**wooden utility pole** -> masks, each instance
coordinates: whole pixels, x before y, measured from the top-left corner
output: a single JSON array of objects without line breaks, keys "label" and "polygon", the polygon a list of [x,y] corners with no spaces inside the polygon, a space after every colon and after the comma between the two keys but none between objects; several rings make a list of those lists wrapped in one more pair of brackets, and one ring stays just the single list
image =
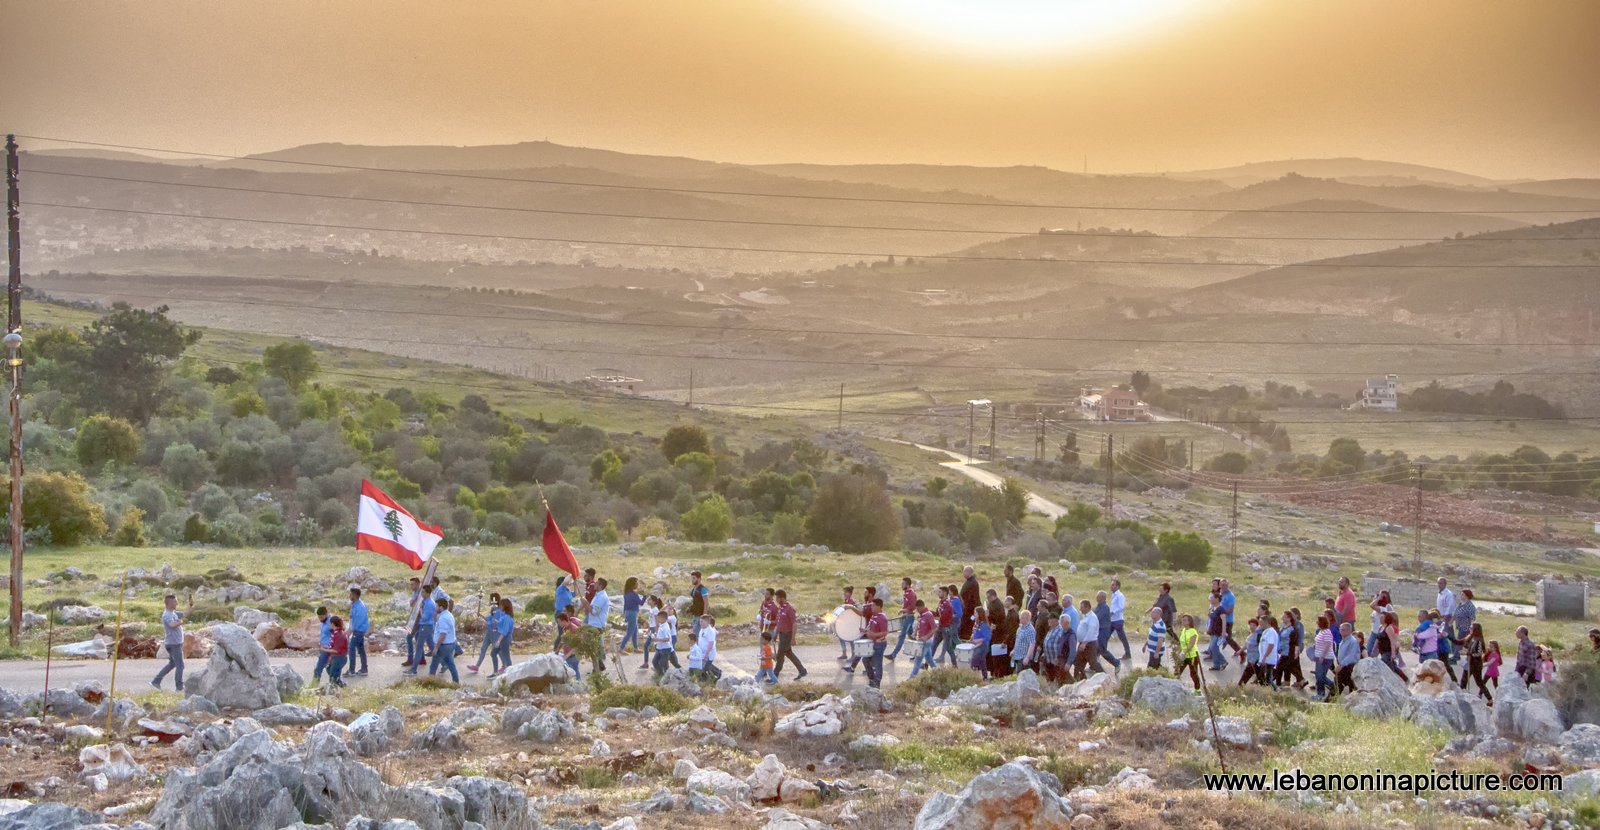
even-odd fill
[{"label": "wooden utility pole", "polygon": [[1232,483],[1232,497],[1230,543],[1230,567],[1237,563],[1237,554],[1238,520],[1239,516],[1238,505],[1238,481]]},{"label": "wooden utility pole", "polygon": [[8,406],[10,421],[10,445],[9,468],[11,480],[10,497],[9,642],[12,647],[18,646],[23,618],[23,490],[20,346],[22,284],[21,269],[19,169],[18,150],[14,135],[7,134],[6,143],[7,214],[9,271],[8,284],[8,320],[5,341],[11,384]]},{"label": "wooden utility pole", "polygon": [[844,402],[845,383],[840,384],[838,403],[838,412],[837,416],[836,429],[842,431],[842,422]]},{"label": "wooden utility pole", "polygon": [[689,408],[693,408],[694,380],[694,369],[690,368],[689,375],[688,396],[687,405]]},{"label": "wooden utility pole", "polygon": [[975,442],[975,401],[969,401],[969,438],[967,446],[969,464],[974,461]]},{"label": "wooden utility pole", "polygon": [[991,462],[996,461],[997,446],[996,417],[997,407],[992,401],[990,405],[991,415],[991,425],[989,451],[988,455]]},{"label": "wooden utility pole", "polygon": [[1414,569],[1418,578],[1422,577],[1422,553],[1423,549],[1422,532],[1423,500],[1423,466],[1419,463],[1414,465],[1415,502],[1413,519],[1414,523]]},{"label": "wooden utility pole", "polygon": [[1106,486],[1106,520],[1113,520],[1114,494],[1113,490],[1115,466],[1114,435],[1108,433],[1107,441]]},{"label": "wooden utility pole", "polygon": [[1040,462],[1044,460],[1046,441],[1046,421],[1041,410],[1037,415],[1037,425],[1034,458],[1035,462]]}]

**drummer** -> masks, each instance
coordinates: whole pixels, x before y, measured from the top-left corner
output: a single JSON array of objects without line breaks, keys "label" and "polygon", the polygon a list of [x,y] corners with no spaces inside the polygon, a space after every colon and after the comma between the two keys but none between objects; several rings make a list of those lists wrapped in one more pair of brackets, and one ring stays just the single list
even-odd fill
[{"label": "drummer", "polygon": [[913,580],[909,577],[902,577],[902,598],[899,619],[899,633],[895,648],[886,656],[890,661],[895,660],[908,639],[912,637],[914,624],[917,618],[918,597],[913,588]]},{"label": "drummer", "polygon": [[[834,612],[836,618],[840,617],[848,610],[860,615],[860,608],[854,595],[854,586],[846,585],[843,589],[841,604]],[[852,643],[841,636],[838,638],[841,649],[839,660],[843,661],[851,659]]]}]

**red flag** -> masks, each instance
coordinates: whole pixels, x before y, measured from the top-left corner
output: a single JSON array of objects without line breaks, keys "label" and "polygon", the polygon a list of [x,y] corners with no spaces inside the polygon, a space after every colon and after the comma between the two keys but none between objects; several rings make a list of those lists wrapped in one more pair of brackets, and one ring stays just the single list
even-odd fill
[{"label": "red flag", "polygon": [[559,569],[571,575],[575,581],[580,579],[581,571],[573,551],[564,538],[551,511],[547,510],[547,517],[542,538],[542,546],[548,560]]}]

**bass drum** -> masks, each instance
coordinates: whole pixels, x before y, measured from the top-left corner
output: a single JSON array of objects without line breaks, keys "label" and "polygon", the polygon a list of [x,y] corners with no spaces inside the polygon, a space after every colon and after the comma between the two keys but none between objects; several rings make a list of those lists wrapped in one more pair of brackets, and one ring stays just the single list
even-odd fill
[{"label": "bass drum", "polygon": [[838,638],[848,641],[853,641],[863,636],[865,629],[865,619],[853,608],[841,606],[833,611],[833,629]]}]

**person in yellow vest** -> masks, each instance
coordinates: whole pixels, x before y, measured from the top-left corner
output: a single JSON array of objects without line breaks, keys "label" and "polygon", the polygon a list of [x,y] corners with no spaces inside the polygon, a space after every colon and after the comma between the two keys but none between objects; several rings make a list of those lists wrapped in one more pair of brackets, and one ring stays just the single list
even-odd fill
[{"label": "person in yellow vest", "polygon": [[1199,633],[1195,626],[1193,615],[1185,614],[1180,617],[1178,634],[1179,662],[1175,675],[1180,677],[1186,667],[1190,675],[1196,691],[1200,690],[1201,683],[1199,673]]}]

